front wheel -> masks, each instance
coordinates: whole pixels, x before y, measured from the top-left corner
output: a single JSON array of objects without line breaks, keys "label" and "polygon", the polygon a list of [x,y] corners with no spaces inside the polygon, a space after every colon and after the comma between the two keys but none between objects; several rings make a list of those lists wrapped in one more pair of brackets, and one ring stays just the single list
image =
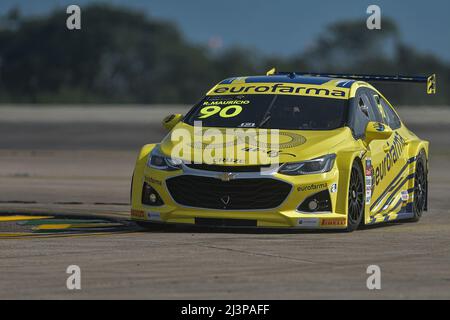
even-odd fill
[{"label": "front wheel", "polygon": [[346,230],[350,232],[356,230],[360,224],[363,218],[364,214],[364,191],[363,174],[361,166],[356,162],[354,162],[351,169],[349,186],[348,195],[348,222]]}]

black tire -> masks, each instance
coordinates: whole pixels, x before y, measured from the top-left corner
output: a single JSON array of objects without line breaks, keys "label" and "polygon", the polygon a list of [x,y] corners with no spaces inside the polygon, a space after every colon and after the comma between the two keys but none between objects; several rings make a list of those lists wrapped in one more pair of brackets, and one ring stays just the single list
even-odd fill
[{"label": "black tire", "polygon": [[364,194],[364,181],[363,170],[360,164],[355,161],[352,166],[350,174],[350,179],[348,193],[348,223],[346,231],[350,232],[356,230],[359,226],[364,216],[365,203]]},{"label": "black tire", "polygon": [[424,210],[426,209],[428,184],[427,175],[428,177],[427,166],[427,160],[423,149],[417,156],[415,172],[414,173],[414,181],[413,202],[413,206],[412,210],[414,215],[409,221],[415,222],[419,221],[422,215]]}]

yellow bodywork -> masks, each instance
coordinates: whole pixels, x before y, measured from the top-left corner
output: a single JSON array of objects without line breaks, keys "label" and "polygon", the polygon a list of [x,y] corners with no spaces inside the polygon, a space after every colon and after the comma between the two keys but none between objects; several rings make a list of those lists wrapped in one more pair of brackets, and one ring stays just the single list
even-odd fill
[{"label": "yellow bodywork", "polygon": [[[350,128],[346,127],[328,131],[279,130],[280,163],[294,162],[312,159],[328,154],[336,154],[336,160],[331,171],[326,173],[292,176],[277,173],[270,177],[290,183],[293,189],[279,207],[271,209],[255,210],[222,210],[186,207],[175,202],[168,190],[166,183],[167,179],[183,174],[183,170],[165,171],[146,166],[149,154],[157,145],[165,155],[170,155],[175,145],[169,133],[160,144],[148,144],[142,147],[137,159],[133,176],[131,218],[135,220],[163,223],[174,223],[195,224],[195,218],[240,219],[256,220],[258,227],[282,227],[320,229],[338,229],[347,227],[347,208],[350,171],[354,162],[360,162],[365,174],[369,158],[373,168],[373,184],[370,199],[366,201],[363,223],[370,224],[410,217],[414,181],[411,177],[415,169],[415,158],[422,149],[428,158],[428,142],[420,139],[402,124],[388,140],[374,140],[367,145],[364,140],[354,140]],[[343,79],[331,79],[322,85],[281,83],[274,89],[277,94],[289,94],[310,95],[342,99],[352,99],[358,88],[367,87],[381,94],[367,82],[356,81],[348,88],[336,87]],[[299,204],[313,194],[325,189],[329,189],[333,212],[321,212],[309,213],[297,211]],[[255,91],[255,84],[245,83],[245,78],[236,78],[231,83],[215,85],[206,95],[225,94],[233,88],[247,88],[246,93],[252,94],[265,93]],[[158,192],[164,204],[160,206],[149,206],[141,204],[142,190],[144,181]],[[389,170],[383,168],[383,161],[392,151],[391,146],[401,143],[396,162],[391,164]],[[179,122],[172,130],[179,129],[194,130],[192,126]],[[245,165],[249,159],[243,158],[240,162],[232,161],[223,164],[233,166]],[[283,87],[294,87],[294,92],[280,92]],[[273,86],[273,83],[258,83],[258,86]],[[192,147],[192,153],[201,152],[201,148]],[[303,137],[304,141],[298,142],[296,137]],[[409,195],[405,201],[405,190]]]}]

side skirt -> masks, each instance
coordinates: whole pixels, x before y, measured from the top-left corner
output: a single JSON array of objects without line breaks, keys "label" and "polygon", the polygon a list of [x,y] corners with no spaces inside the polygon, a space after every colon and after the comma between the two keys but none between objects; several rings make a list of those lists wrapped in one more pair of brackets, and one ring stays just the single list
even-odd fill
[{"label": "side skirt", "polygon": [[383,214],[379,214],[372,218],[368,225],[371,225],[379,223],[397,221],[405,219],[410,219],[414,217],[414,215],[412,207],[412,202],[410,202],[405,205],[397,212],[393,211],[387,214],[381,215]]}]

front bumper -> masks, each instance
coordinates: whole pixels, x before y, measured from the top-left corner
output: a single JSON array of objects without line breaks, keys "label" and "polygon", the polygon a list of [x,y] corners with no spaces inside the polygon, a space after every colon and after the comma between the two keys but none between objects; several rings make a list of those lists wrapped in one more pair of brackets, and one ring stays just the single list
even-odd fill
[{"label": "front bumper", "polygon": [[[190,206],[181,204],[176,201],[170,191],[167,182],[176,177],[189,175],[213,177],[216,179],[224,173],[201,170],[189,170],[163,171],[146,167],[142,173],[136,172],[133,179],[131,219],[135,220],[159,223],[176,223],[198,225],[211,225],[226,226],[245,226],[279,228],[326,229],[343,229],[347,227],[347,216],[343,206],[339,204],[338,200],[346,197],[339,196],[340,193],[346,194],[346,188],[339,188],[339,173],[336,167],[328,173],[297,176],[289,176],[280,174],[276,172],[262,176],[258,173],[238,173],[232,179],[251,179],[252,177],[260,179],[271,179],[284,182],[291,186],[289,193],[278,206],[272,208],[258,209],[249,208],[236,210],[232,209],[204,208],[200,206]],[[299,205],[312,196],[322,191],[328,191],[331,201],[329,210],[325,211],[307,212],[298,209]],[[150,185],[160,196],[164,204],[159,206],[142,205],[142,187],[144,183]],[[211,189],[211,197],[217,197],[219,202],[219,195],[214,193],[214,189]],[[196,190],[193,188],[185,192],[191,192],[195,194]]]}]

